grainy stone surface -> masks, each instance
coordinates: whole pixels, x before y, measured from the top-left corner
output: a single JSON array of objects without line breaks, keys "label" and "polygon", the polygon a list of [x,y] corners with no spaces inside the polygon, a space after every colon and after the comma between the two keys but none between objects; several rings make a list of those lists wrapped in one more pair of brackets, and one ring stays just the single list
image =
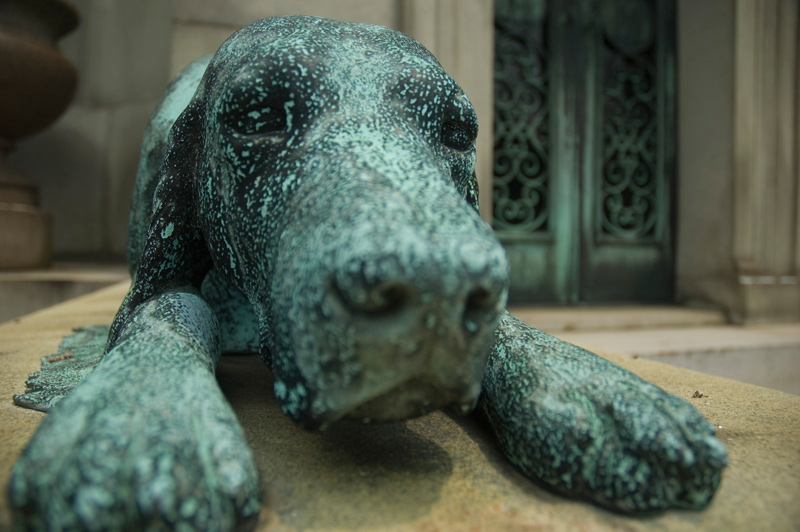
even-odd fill
[{"label": "grainy stone surface", "polygon": [[[800,486],[800,397],[649,361],[605,352],[604,357],[686,400],[717,426],[720,440],[728,447],[731,465],[723,472],[723,482],[711,505],[702,512],[675,510],[644,517],[628,517],[614,514],[587,503],[566,499],[536,486],[514,468],[501,453],[486,426],[469,419],[435,412],[418,419],[385,426],[356,426],[352,432],[310,433],[300,428],[283,415],[270,389],[270,373],[256,356],[224,357],[216,374],[252,448],[265,495],[258,532],[291,532],[300,530],[409,532],[416,531],[599,531],[684,532],[688,530],[742,532],[765,529],[774,532],[797,532],[800,528],[800,506],[796,505]],[[15,406],[8,398],[24,391],[23,382],[28,374],[39,369],[41,353],[55,353],[61,338],[78,325],[110,322],[128,288],[124,283],[0,326],[0,395],[8,399],[0,403],[0,530],[11,529],[6,490],[11,468],[45,414]],[[694,390],[704,390],[704,398],[692,399]]]}]

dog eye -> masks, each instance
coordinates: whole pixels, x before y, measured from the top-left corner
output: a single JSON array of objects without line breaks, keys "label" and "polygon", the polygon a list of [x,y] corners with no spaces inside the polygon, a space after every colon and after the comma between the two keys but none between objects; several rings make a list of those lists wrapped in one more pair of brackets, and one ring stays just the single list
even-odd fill
[{"label": "dog eye", "polygon": [[287,118],[285,109],[278,106],[268,106],[264,107],[252,108],[244,111],[237,115],[230,123],[234,130],[243,135],[260,135],[285,131],[287,124]]},{"label": "dog eye", "polygon": [[455,150],[462,151],[469,151],[473,149],[477,134],[469,124],[460,121],[448,120],[443,123],[441,130],[441,140],[444,145]]}]

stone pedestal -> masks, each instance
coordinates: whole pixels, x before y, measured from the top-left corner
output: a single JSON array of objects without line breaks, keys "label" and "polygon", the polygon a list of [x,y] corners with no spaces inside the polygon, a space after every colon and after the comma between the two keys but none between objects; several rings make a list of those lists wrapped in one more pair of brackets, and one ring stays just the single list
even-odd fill
[{"label": "stone pedestal", "polygon": [[52,226],[50,216],[39,208],[38,190],[36,186],[23,181],[19,173],[10,168],[5,161],[6,157],[0,146],[0,269],[17,269],[49,266],[51,257],[51,239]]},{"label": "stone pedestal", "polygon": [[75,69],[56,49],[56,41],[77,27],[78,17],[73,8],[58,0],[5,0],[0,5],[0,93],[4,94],[0,102],[0,269],[16,269],[48,266],[50,260],[51,238],[51,224],[49,216],[39,208],[38,191],[36,186],[26,182],[22,175],[8,166],[7,159],[16,140],[37,133],[51,124],[61,115],[71,101],[76,89],[77,77]]},{"label": "stone pedestal", "polygon": [[[438,411],[410,421],[380,425],[340,424],[320,433],[303,430],[282,414],[272,391],[272,376],[258,356],[223,356],[216,375],[250,442],[263,483],[264,505],[256,532],[275,532],[351,530],[363,532],[475,531],[628,532],[749,532],[754,530],[797,532],[800,521],[800,446],[800,397],[627,355],[601,352],[604,357],[688,401],[716,426],[718,436],[728,448],[730,459],[719,490],[709,507],[702,511],[675,510],[644,516],[620,516],[587,503],[558,496],[530,482],[504,458],[487,428],[473,417],[457,417]],[[111,322],[130,285],[122,283],[0,325],[0,398],[23,392],[27,376],[41,367],[41,357],[55,352],[60,340],[76,326]],[[7,399],[0,403],[0,530],[12,529],[7,488],[12,466],[45,414],[15,406]],[[703,398],[693,396],[695,391],[703,391]]]}]

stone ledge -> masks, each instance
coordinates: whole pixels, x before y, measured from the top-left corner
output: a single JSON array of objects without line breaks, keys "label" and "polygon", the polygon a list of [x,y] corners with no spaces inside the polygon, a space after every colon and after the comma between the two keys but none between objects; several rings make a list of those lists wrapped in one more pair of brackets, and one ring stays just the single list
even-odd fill
[{"label": "stone ledge", "polygon": [[573,343],[651,359],[670,364],[800,395],[800,324],[773,324],[769,325],[739,326],[735,325],[704,327],[674,327],[620,331],[611,330],[600,331],[555,332],[557,336]]},{"label": "stone ledge", "polygon": [[129,278],[125,265],[113,265],[58,263],[50,268],[0,271],[0,323],[7,321],[66,300],[77,297]]},{"label": "stone ledge", "polygon": [[[506,463],[482,425],[471,418],[457,418],[437,412],[416,420],[384,426],[341,426],[324,433],[307,433],[282,416],[270,390],[270,374],[256,357],[226,357],[218,372],[218,379],[239,416],[247,436],[253,446],[267,494],[258,531],[328,530],[433,531],[457,530],[606,531],[767,530],[771,532],[796,531],[800,523],[800,507],[796,502],[800,487],[800,397],[629,356],[606,352],[602,355],[694,404],[719,430],[720,439],[728,446],[731,462],[718,493],[710,507],[701,512],[673,511],[646,517],[627,517],[613,514],[586,503],[564,499],[534,485]],[[38,369],[40,356],[54,352],[59,341],[73,326],[109,322],[126,292],[125,282],[0,326],[0,394],[7,399],[0,402],[0,530],[10,526],[5,493],[11,466],[42,417],[41,413],[15,407],[9,397],[22,391],[27,374]],[[691,399],[694,390],[703,390],[708,397]]]},{"label": "stone ledge", "polygon": [[632,306],[598,306],[576,307],[571,306],[555,307],[531,307],[521,306],[508,309],[526,323],[551,334],[562,332],[600,330],[612,329],[617,330],[632,330],[648,328],[703,326],[720,325],[726,323],[725,315],[721,311],[668,305],[658,306],[630,305]]}]

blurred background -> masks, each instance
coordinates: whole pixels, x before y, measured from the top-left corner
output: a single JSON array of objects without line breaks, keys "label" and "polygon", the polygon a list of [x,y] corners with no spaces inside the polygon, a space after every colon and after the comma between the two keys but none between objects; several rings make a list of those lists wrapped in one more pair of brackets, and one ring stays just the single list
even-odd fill
[{"label": "blurred background", "polygon": [[[677,359],[690,351],[651,335],[698,339],[706,352],[750,354],[779,375],[794,367],[791,388],[800,394],[800,216],[800,177],[799,0],[783,0],[147,0],[69,0],[80,20],[76,29],[58,41],[58,48],[77,70],[77,89],[70,105],[54,125],[37,134],[18,139],[7,161],[39,189],[40,209],[52,216],[52,267],[0,270],[0,322],[126,276],[124,260],[128,211],[144,126],[170,78],[192,60],[212,52],[236,29],[256,19],[280,14],[301,14],[385,25],[409,34],[426,45],[467,92],[480,115],[478,167],[482,216],[494,226],[512,261],[511,304],[535,323],[565,334],[591,332],[595,343],[609,330],[645,333],[652,352],[611,342],[609,347],[643,355]],[[732,331],[760,334],[731,344]]]}]

